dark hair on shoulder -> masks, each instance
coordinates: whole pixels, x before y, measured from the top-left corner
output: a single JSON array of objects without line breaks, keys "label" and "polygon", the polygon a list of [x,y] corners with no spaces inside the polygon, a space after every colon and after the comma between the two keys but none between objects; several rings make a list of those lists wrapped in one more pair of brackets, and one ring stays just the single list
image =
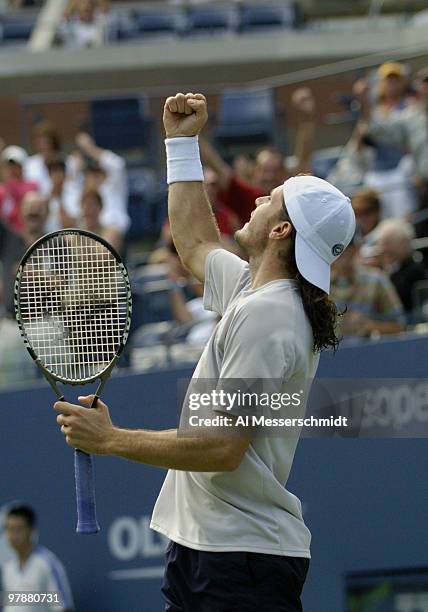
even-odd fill
[{"label": "dark hair on shoulder", "polygon": [[[312,284],[303,277],[298,270],[295,258],[295,244],[296,232],[293,226],[293,231],[290,248],[285,255],[280,255],[287,267],[288,272],[298,281],[303,307],[311,325],[313,336],[313,348],[314,352],[319,352],[325,349],[333,349],[334,351],[338,348],[341,338],[338,334],[337,328],[339,313],[335,303],[323,290]],[[284,221],[291,221],[286,213],[283,209],[279,218]]]},{"label": "dark hair on shoulder", "polygon": [[36,526],[37,520],[36,514],[34,510],[28,505],[21,504],[19,505],[14,505],[8,509],[6,516],[9,517],[20,517],[26,520],[27,523],[30,528],[34,528]]}]

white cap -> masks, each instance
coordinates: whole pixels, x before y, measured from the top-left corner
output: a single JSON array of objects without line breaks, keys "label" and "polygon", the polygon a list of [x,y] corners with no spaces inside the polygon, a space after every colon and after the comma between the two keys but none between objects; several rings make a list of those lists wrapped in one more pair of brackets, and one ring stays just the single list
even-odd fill
[{"label": "white cap", "polygon": [[303,175],[290,178],[283,184],[284,201],[286,209],[296,231],[295,252],[296,265],[300,273],[307,281],[328,293],[330,292],[330,269],[331,265],[350,243],[355,231],[355,217],[350,199],[339,190],[326,181],[317,177]]},{"label": "white cap", "polygon": [[21,147],[12,145],[5,148],[1,155],[2,160],[6,162],[14,162],[22,166],[26,160],[28,156],[25,150]]}]

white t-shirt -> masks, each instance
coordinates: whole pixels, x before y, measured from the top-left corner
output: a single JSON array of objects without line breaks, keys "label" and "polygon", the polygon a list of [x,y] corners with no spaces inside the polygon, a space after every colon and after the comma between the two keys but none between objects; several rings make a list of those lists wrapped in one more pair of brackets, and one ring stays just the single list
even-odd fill
[{"label": "white t-shirt", "polygon": [[18,559],[14,558],[6,562],[1,569],[0,591],[6,592],[33,591],[40,593],[46,593],[53,592],[57,593],[62,605],[46,604],[37,603],[33,605],[27,604],[20,606],[15,605],[11,606],[7,605],[3,606],[3,612],[45,612],[69,610],[74,609],[71,591],[64,567],[57,557],[45,547],[37,546],[33,551],[22,569]]},{"label": "white t-shirt", "polygon": [[[300,432],[293,428],[287,430],[283,437],[257,437],[253,439],[238,468],[231,472],[190,472],[169,470],[154,509],[151,527],[176,542],[193,549],[209,551],[246,551],[300,557],[310,557],[310,533],[303,520],[300,500],[285,488],[291,468]],[[241,379],[273,379],[285,381],[313,379],[320,359],[312,350],[313,342],[312,330],[303,308],[297,284],[294,280],[275,280],[252,291],[248,264],[229,252],[220,249],[211,252],[206,261],[204,304],[207,309],[217,312],[222,317],[204,350],[192,378],[216,379],[232,378]],[[302,405],[302,417],[305,409]]]}]

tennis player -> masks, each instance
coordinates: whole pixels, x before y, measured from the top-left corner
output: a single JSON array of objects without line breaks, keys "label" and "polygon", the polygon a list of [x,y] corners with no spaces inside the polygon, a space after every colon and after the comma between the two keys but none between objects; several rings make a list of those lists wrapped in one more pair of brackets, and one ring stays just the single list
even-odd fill
[{"label": "tennis player", "polygon": [[[235,236],[248,255],[249,264],[222,248],[212,209],[205,193],[197,137],[207,121],[207,102],[202,94],[178,94],[167,99],[164,110],[169,190],[169,218],[175,246],[185,266],[204,284],[204,306],[222,316],[199,361],[193,378],[208,379],[278,379],[284,382],[314,378],[321,349],[337,347],[336,308],[328,296],[330,285],[330,266],[350,242],[356,225],[349,199],[325,181],[311,176],[297,176],[280,185],[268,196],[257,199],[251,218]],[[300,432],[290,430],[285,437],[250,436],[190,437],[176,435],[178,430],[166,431],[123,430],[112,425],[107,407],[101,402],[91,410],[59,401],[54,407],[60,414],[57,418],[68,444],[94,454],[109,454],[169,469],[153,513],[151,528],[169,537],[163,591],[168,612],[296,612],[303,609],[300,598],[310,559],[310,533],[303,520],[300,501],[285,488]],[[91,397],[78,398],[85,407],[90,405]]]}]

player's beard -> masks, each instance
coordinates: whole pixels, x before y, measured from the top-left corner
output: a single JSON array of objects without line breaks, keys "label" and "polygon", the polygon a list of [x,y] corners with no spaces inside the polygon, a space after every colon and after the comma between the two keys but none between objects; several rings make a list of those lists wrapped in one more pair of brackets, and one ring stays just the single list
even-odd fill
[{"label": "player's beard", "polygon": [[251,220],[249,224],[237,231],[234,236],[237,243],[245,252],[250,257],[256,257],[264,251],[267,243],[267,237],[265,232],[260,231],[261,227],[257,232],[255,227],[251,228]]}]

